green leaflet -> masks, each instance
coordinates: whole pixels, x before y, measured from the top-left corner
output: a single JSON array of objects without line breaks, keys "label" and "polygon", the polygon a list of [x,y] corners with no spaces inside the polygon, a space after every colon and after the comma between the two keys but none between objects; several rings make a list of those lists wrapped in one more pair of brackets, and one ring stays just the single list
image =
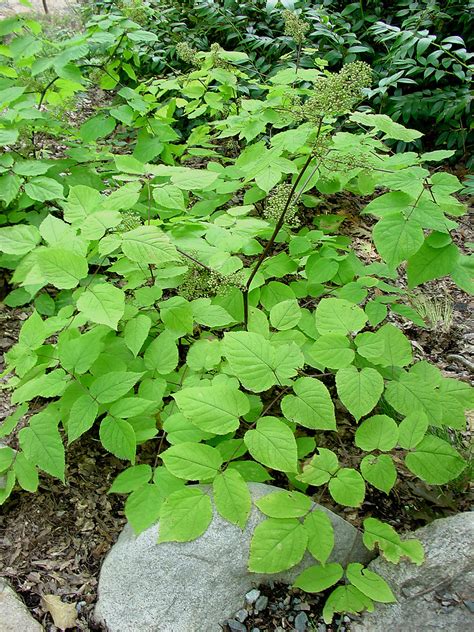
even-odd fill
[{"label": "green leaflet", "polygon": [[365,496],[365,484],[361,475],[355,470],[351,468],[342,468],[337,471],[335,476],[329,480],[329,492],[335,501],[342,505],[353,507],[357,507],[361,505]]},{"label": "green leaflet", "polygon": [[80,296],[77,302],[78,309],[92,322],[107,325],[113,329],[117,329],[118,323],[124,314],[125,302],[125,296],[122,290],[112,285],[106,284],[97,284],[90,287]]},{"label": "green leaflet", "polygon": [[137,534],[143,531],[154,524],[160,516],[162,501],[162,497],[158,487],[154,484],[148,484],[146,483],[136,489],[129,495],[125,504],[125,514],[129,522]]},{"label": "green leaflet", "polygon": [[379,455],[368,455],[361,460],[360,469],[362,475],[366,481],[378,489],[388,494],[396,483],[397,477],[397,472],[392,459],[389,455],[383,454]]},{"label": "green leaflet", "polygon": [[133,428],[130,423],[125,420],[107,416],[102,421],[100,425],[99,434],[101,442],[104,448],[119,458],[131,461],[133,463],[135,459],[136,447],[136,436]]},{"label": "green leaflet", "polygon": [[272,518],[294,518],[306,515],[311,508],[311,499],[300,492],[295,491],[293,492],[282,491],[280,492],[273,492],[262,497],[255,502],[256,506],[266,515]]},{"label": "green leaflet", "polygon": [[228,469],[223,472],[218,474],[213,482],[213,494],[216,507],[222,517],[243,529],[245,526],[251,510],[251,496],[247,485],[242,476],[237,470]]},{"label": "green leaflet", "polygon": [[91,428],[97,416],[99,408],[97,401],[88,394],[84,394],[75,401],[71,408],[67,425],[68,443],[71,443],[79,438],[83,434]]},{"label": "green leaflet", "polygon": [[422,563],[424,559],[423,547],[419,541],[415,539],[407,539],[402,540],[393,527],[374,518],[366,518],[364,524],[363,542],[369,550],[373,550],[376,544],[385,558],[392,563],[398,563],[400,559],[406,557],[418,565]]},{"label": "green leaflet", "polygon": [[122,371],[112,371],[95,379],[90,386],[90,393],[92,397],[100,403],[109,403],[117,400],[130,391],[130,390],[138,381],[143,373],[138,373]]},{"label": "green leaflet", "polygon": [[442,248],[433,248],[425,242],[422,247],[409,259],[407,268],[409,287],[413,288],[427,281],[449,275],[455,268],[458,262],[460,256],[458,248],[454,244],[450,244]]},{"label": "green leaflet", "polygon": [[372,600],[354,586],[350,585],[337,587],[328,598],[323,609],[323,616],[324,620],[327,624],[331,623],[334,613],[338,612],[351,613],[356,614],[365,610],[370,612],[374,609]]},{"label": "green leaflet", "polygon": [[1,227],[0,230],[0,252],[18,256],[26,254],[32,250],[33,250],[40,240],[40,234],[37,228],[34,226],[20,224],[15,226]]},{"label": "green leaflet", "polygon": [[283,398],[281,406],[282,411],[286,418],[308,428],[317,429],[336,430],[336,425],[334,407],[329,392],[324,384],[318,380],[313,378],[300,378],[294,383],[293,388],[295,395],[288,395]]},{"label": "green leaflet", "polygon": [[379,450],[388,451],[394,448],[398,442],[399,434],[399,430],[395,421],[386,415],[376,415],[365,420],[358,428],[355,437],[355,444],[360,448],[366,451]]},{"label": "green leaflet", "polygon": [[131,260],[144,264],[163,264],[178,260],[178,254],[176,250],[165,233],[155,226],[142,226],[125,233],[122,238],[122,249],[125,255]]},{"label": "green leaflet", "polygon": [[152,470],[150,466],[146,464],[140,464],[142,465],[131,466],[119,474],[114,481],[108,493],[127,493],[138,489],[150,481],[152,474]]},{"label": "green leaflet", "polygon": [[21,447],[29,461],[45,472],[63,481],[64,483],[65,457],[63,444],[58,429],[59,417],[54,409],[47,409],[31,417],[28,427],[23,428],[19,433],[19,439]]},{"label": "green leaflet", "polygon": [[242,332],[226,333],[222,342],[222,351],[229,363],[232,370],[244,387],[255,392],[262,392],[277,383],[278,379],[273,368],[275,360],[274,350],[269,341],[258,334]]},{"label": "green leaflet", "polygon": [[315,312],[316,326],[320,334],[331,333],[336,333],[344,335],[351,332],[356,332],[363,328],[367,321],[367,317],[362,309],[356,305],[344,299],[331,298],[326,298],[321,300]]},{"label": "green leaflet", "polygon": [[296,519],[279,519],[269,518],[261,523],[256,527],[251,541],[249,563],[249,571],[257,573],[277,573],[292,567],[302,560],[307,544],[307,536],[304,526]]},{"label": "green leaflet", "polygon": [[70,289],[75,287],[79,284],[80,280],[86,277],[88,273],[88,263],[85,257],[67,249],[58,247],[42,248],[37,254],[37,261],[40,269],[45,281],[60,289]]},{"label": "green leaflet", "polygon": [[249,412],[250,406],[247,396],[234,387],[222,385],[207,387],[184,388],[173,396],[183,414],[195,425],[202,430],[215,434],[226,434],[235,430],[239,427],[239,418]]},{"label": "green leaflet", "polygon": [[458,477],[466,467],[466,462],[456,450],[447,442],[433,435],[426,435],[416,447],[414,451],[407,454],[405,458],[405,463],[412,472],[426,482],[430,484],[442,485]]},{"label": "green leaflet", "polygon": [[204,533],[212,519],[212,506],[210,498],[199,489],[191,487],[187,487],[170,494],[163,504],[161,510],[158,542],[176,541],[183,542],[194,540]]},{"label": "green leaflet", "polygon": [[[350,343],[347,337],[341,334],[325,334],[316,340],[311,349],[311,355],[316,361],[330,368],[334,369],[347,367],[353,362],[355,355],[354,350],[350,348]],[[359,334],[363,336],[364,334]]]},{"label": "green leaflet", "polygon": [[395,602],[396,600],[390,588],[383,578],[368,569],[364,568],[362,564],[356,563],[352,563],[347,566],[346,573],[347,579],[361,592],[368,597],[378,602],[387,603]]},{"label": "green leaflet", "polygon": [[255,429],[247,431],[244,437],[245,443],[249,451],[253,458],[268,467],[285,472],[296,472],[297,447],[293,433],[285,423],[274,417],[265,417],[259,419],[256,425]]},{"label": "green leaflet", "polygon": [[298,588],[300,588],[306,592],[313,593],[321,592],[335,584],[342,578],[344,571],[341,565],[337,563],[331,563],[323,566],[319,565],[312,566],[304,570],[296,579],[293,585]]},{"label": "green leaflet", "polygon": [[216,475],[223,462],[220,454],[217,449],[204,444],[189,442],[183,442],[178,445],[172,446],[162,453],[161,457],[166,468],[174,475],[179,478],[190,480],[204,480],[213,479]]},{"label": "green leaflet", "polygon": [[339,370],[336,375],[336,384],[338,394],[342,402],[350,412],[357,420],[372,410],[378,401],[384,389],[384,384],[382,376],[375,369],[369,368],[364,368],[359,370],[352,366],[347,368]]},{"label": "green leaflet", "polygon": [[297,479],[304,483],[318,486],[327,483],[339,468],[339,463],[336,454],[330,450],[325,448],[318,448],[318,454],[315,455],[308,464],[304,466],[302,474],[297,475]]},{"label": "green leaflet", "polygon": [[326,563],[334,547],[334,530],[329,516],[321,508],[310,512],[306,517],[304,521],[304,525],[308,536],[308,542],[307,546],[310,553],[316,560],[322,564]]}]

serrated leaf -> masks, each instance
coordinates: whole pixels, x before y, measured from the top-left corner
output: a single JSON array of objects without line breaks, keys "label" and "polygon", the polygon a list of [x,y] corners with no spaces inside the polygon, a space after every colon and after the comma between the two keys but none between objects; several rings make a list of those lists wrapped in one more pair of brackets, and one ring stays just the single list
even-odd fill
[{"label": "serrated leaf", "polygon": [[339,370],[336,375],[336,383],[338,395],[344,405],[355,418],[357,420],[372,410],[379,400],[384,388],[384,382],[382,376],[375,369],[369,368],[364,368],[359,370],[352,366],[347,368]]},{"label": "serrated leaf", "polygon": [[192,487],[187,487],[171,494],[165,501],[162,506],[161,511],[158,542],[166,542],[170,541],[185,542],[196,539],[204,533],[212,520],[212,506],[210,498],[200,490]]},{"label": "serrated leaf", "polygon": [[367,321],[367,317],[362,309],[358,306],[344,299],[332,298],[325,298],[320,301],[315,312],[315,318],[316,326],[320,334],[332,333],[336,333],[345,335],[352,332],[356,332],[363,328]]},{"label": "serrated leaf", "polygon": [[30,420],[29,426],[20,430],[19,437],[20,444],[28,461],[36,465],[45,472],[59,479],[64,482],[65,458],[64,447],[58,429],[58,425],[59,419],[55,412],[45,410],[33,416]]},{"label": "serrated leaf", "polygon": [[277,378],[273,369],[274,359],[274,351],[269,341],[259,334],[248,332],[233,332],[225,334],[222,343],[222,352],[227,359],[233,372],[247,389],[256,392],[260,392],[266,390],[278,382]]},{"label": "serrated leaf", "polygon": [[453,244],[449,244],[442,248],[434,248],[425,242],[423,245],[408,261],[407,271],[409,288],[413,288],[427,281],[449,275],[455,268],[458,263],[460,256],[458,248]]},{"label": "serrated leaf", "polygon": [[363,450],[368,451],[377,450],[386,451],[390,451],[397,445],[399,434],[398,426],[394,420],[386,415],[376,415],[367,419],[357,428],[355,436],[355,444]]},{"label": "serrated leaf", "polygon": [[163,264],[179,260],[178,253],[166,234],[155,226],[142,226],[124,233],[122,237],[122,249],[124,253],[130,260],[143,264]]},{"label": "serrated leaf", "polygon": [[397,477],[397,472],[392,459],[389,455],[383,454],[379,455],[368,455],[360,462],[360,471],[366,481],[378,489],[388,494],[395,484]]},{"label": "serrated leaf", "polygon": [[150,527],[159,519],[163,499],[158,488],[155,484],[149,484],[145,483],[129,495],[125,504],[125,515],[132,527],[134,531],[138,534]]},{"label": "serrated leaf", "polygon": [[423,547],[419,541],[414,539],[406,539],[402,540],[393,527],[374,518],[368,518],[364,520],[364,527],[363,540],[364,544],[369,550],[373,550],[377,543],[383,555],[389,562],[398,563],[402,557],[406,557],[418,565],[422,563],[424,559]]},{"label": "serrated leaf", "polygon": [[113,454],[118,458],[128,460],[133,463],[135,459],[136,447],[136,436],[132,426],[125,420],[107,416],[102,421],[100,425],[99,434],[101,442],[105,449]]},{"label": "serrated leaf", "polygon": [[16,454],[16,456],[13,469],[19,484],[23,489],[32,493],[37,491],[39,483],[39,478],[37,470],[34,464],[27,459],[24,453],[20,452]]},{"label": "serrated leaf", "polygon": [[334,406],[329,391],[323,383],[315,378],[304,377],[299,379],[294,383],[293,388],[295,395],[288,395],[283,398],[281,405],[282,411],[286,418],[308,428],[326,430],[336,430],[336,424]]},{"label": "serrated leaf", "polygon": [[364,594],[375,601],[385,603],[391,603],[396,601],[391,589],[382,577],[366,568],[360,563],[350,563],[346,570],[347,579],[358,589]]},{"label": "serrated leaf", "polygon": [[128,493],[136,490],[149,482],[152,476],[152,468],[147,464],[139,464],[141,465],[132,466],[120,473],[115,479],[108,493]]},{"label": "serrated leaf", "polygon": [[244,529],[251,509],[251,496],[247,484],[241,475],[237,470],[227,469],[223,472],[218,474],[213,482],[213,489],[214,501],[217,509],[221,516],[230,522]]},{"label": "serrated leaf", "polygon": [[155,338],[145,351],[144,358],[146,368],[155,371],[162,376],[172,372],[176,368],[179,359],[178,354],[178,350],[175,339],[170,333],[165,330]]},{"label": "serrated leaf", "polygon": [[428,418],[423,412],[419,411],[408,415],[405,418],[399,425],[399,445],[405,449],[411,449],[416,447],[424,437],[428,429]]},{"label": "serrated leaf", "polygon": [[185,442],[172,446],[166,450],[160,455],[166,468],[176,477],[188,480],[209,480],[215,477],[223,462],[221,455],[217,449],[205,444],[190,442]]},{"label": "serrated leaf", "polygon": [[104,324],[116,330],[119,322],[124,313],[125,305],[125,296],[123,290],[110,284],[100,283],[90,287],[81,295],[77,301],[77,307],[88,319],[95,323]]},{"label": "serrated leaf", "polygon": [[419,223],[404,217],[401,212],[384,218],[377,223],[373,229],[373,239],[378,252],[390,267],[397,267],[401,262],[406,260],[417,252],[424,242],[424,235],[423,230]]},{"label": "serrated leaf", "polygon": [[315,593],[322,592],[338,582],[344,574],[344,571],[341,565],[337,563],[331,563],[329,564],[312,566],[302,571],[293,584],[294,587],[299,588],[309,593]]},{"label": "serrated leaf", "polygon": [[36,201],[44,202],[48,200],[55,200],[63,198],[63,186],[54,179],[46,177],[33,177],[25,186],[25,193],[32,199]]},{"label": "serrated leaf", "polygon": [[370,612],[374,609],[372,600],[361,592],[355,586],[349,585],[338,586],[329,596],[324,606],[323,613],[323,618],[326,624],[330,624],[332,620],[334,613],[350,613],[357,614],[367,610]]},{"label": "serrated leaf", "polygon": [[322,564],[326,563],[334,548],[334,529],[328,515],[323,510],[312,510],[306,517],[304,521],[305,529],[308,535],[308,543],[307,548],[313,557]]},{"label": "serrated leaf", "polygon": [[329,368],[335,369],[347,367],[351,364],[355,357],[355,353],[351,347],[350,342],[347,337],[341,334],[324,334],[318,338],[311,348],[311,356],[318,362]]},{"label": "serrated leaf", "polygon": [[36,226],[20,224],[15,226],[1,227],[0,230],[0,252],[3,252],[7,254],[18,256],[26,254],[35,248],[35,246],[39,243],[41,236]]},{"label": "serrated leaf", "polygon": [[255,460],[270,468],[285,472],[296,472],[297,450],[296,442],[293,434],[291,430],[285,423],[274,417],[266,417],[258,419],[255,429],[246,431],[244,438],[245,443],[250,453]]},{"label": "serrated leaf", "polygon": [[458,477],[466,467],[466,462],[461,456],[450,444],[436,436],[432,435],[426,435],[416,447],[414,451],[407,454],[405,458],[405,463],[408,468],[413,473],[429,484],[438,485],[444,484]]},{"label": "serrated leaf", "polygon": [[329,482],[329,491],[333,499],[341,505],[353,507],[359,507],[363,502],[365,495],[365,482],[361,475],[355,470],[351,468],[341,468]]},{"label": "serrated leaf", "polygon": [[297,301],[298,300],[286,300],[278,303],[271,308],[270,313],[270,320],[271,324],[275,329],[282,330],[288,330],[293,328],[297,325],[301,318],[302,313]]},{"label": "serrated leaf", "polygon": [[69,444],[77,439],[92,427],[97,416],[99,407],[97,402],[88,394],[84,394],[77,399],[72,406],[70,412],[67,425],[68,440]]},{"label": "serrated leaf", "polygon": [[249,412],[250,404],[246,395],[233,386],[227,385],[214,385],[209,387],[194,387],[182,389],[173,395],[182,413],[195,425],[202,430],[215,434],[222,435],[236,430],[239,426],[239,418]]},{"label": "serrated leaf", "polygon": [[306,495],[296,491],[278,491],[267,494],[255,501],[255,505],[267,516],[274,518],[294,518],[306,515],[311,508],[311,499]]},{"label": "serrated leaf", "polygon": [[309,463],[304,466],[302,473],[297,476],[297,479],[301,482],[317,486],[327,483],[339,468],[338,456],[332,451],[326,448],[318,448],[318,454],[315,454]]},{"label": "serrated leaf", "polygon": [[46,282],[51,284],[60,289],[71,289],[76,287],[82,279],[88,275],[88,263],[85,257],[73,251],[58,247],[48,247],[43,249],[39,249],[36,255],[36,260],[39,266],[41,272]]},{"label": "serrated leaf", "polygon": [[258,525],[255,529],[251,540],[249,562],[249,571],[259,573],[277,573],[288,569],[299,563],[303,557],[307,544],[307,535],[303,525],[296,519],[277,519],[269,518]]},{"label": "serrated leaf", "polygon": [[138,381],[143,374],[141,373],[122,371],[112,371],[96,378],[90,385],[90,395],[100,403],[110,403],[119,399],[129,392]]}]

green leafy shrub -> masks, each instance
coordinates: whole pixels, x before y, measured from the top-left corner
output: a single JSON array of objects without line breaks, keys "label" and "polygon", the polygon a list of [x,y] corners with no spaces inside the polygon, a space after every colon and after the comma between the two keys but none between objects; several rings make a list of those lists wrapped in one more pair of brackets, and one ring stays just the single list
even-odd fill
[{"label": "green leafy shrub", "polygon": [[[449,274],[462,289],[471,290],[469,261],[453,242],[450,234],[466,207],[453,196],[462,186],[455,176],[426,168],[451,152],[392,154],[384,141],[412,142],[422,135],[380,114],[353,112],[371,78],[365,63],[346,64],[338,74],[324,72],[321,67],[284,69],[259,85],[245,71],[247,54],[213,46],[208,53],[197,53],[189,74],[123,85],[119,77],[141,67],[131,42],[126,56],[116,42],[147,40],[136,24],[110,18],[68,44],[43,42],[35,22],[18,18],[0,23],[4,36],[1,134],[8,148],[1,158],[4,225],[0,230],[1,264],[13,271],[8,305],[34,304],[33,311],[22,327],[18,343],[7,353],[7,370],[15,412],[0,425],[0,437],[18,436],[18,446],[0,448],[0,471],[5,476],[0,501],[5,502],[17,484],[26,491],[36,492],[41,472],[65,481],[66,446],[95,431],[104,449],[128,463],[109,491],[126,495],[125,514],[138,533],[160,519],[160,541],[186,541],[202,535],[212,518],[210,497],[190,481],[212,484],[217,509],[225,519],[243,528],[252,505],[246,482],[286,477],[289,490],[266,496],[257,505],[268,518],[254,531],[249,562],[250,571],[274,573],[296,565],[308,549],[316,564],[297,578],[295,585],[314,593],[335,586],[323,613],[328,622],[335,611],[356,612],[394,599],[385,581],[358,564],[327,564],[335,537],[324,513],[309,513],[313,494],[326,491],[337,505],[358,508],[369,486],[389,495],[404,468],[429,484],[442,485],[457,478],[467,467],[462,455],[433,429],[462,429],[473,398],[468,384],[444,377],[437,367],[414,360],[410,342],[388,319],[391,311],[424,325],[396,278],[406,265],[409,289]],[[344,218],[321,213],[321,198],[336,191],[375,196],[362,212],[374,218],[373,239],[379,259],[366,265],[338,229]],[[424,557],[419,542],[401,539],[391,526],[369,517],[364,522],[364,543],[394,563],[404,556],[419,564]],[[78,127],[67,122],[63,104],[86,88],[90,80],[115,93],[115,98]],[[355,458],[349,468],[332,448],[342,418],[350,422]],[[155,464],[140,462],[140,446],[151,441],[156,447]],[[64,154],[58,156],[50,139],[61,138]]]},{"label": "green leafy shrub", "polygon": [[[428,133],[428,144],[456,150],[464,159],[469,159],[469,149],[472,145],[472,111],[470,87],[472,76],[472,35],[473,20],[472,3],[456,2],[441,3],[431,0],[415,2],[344,2],[329,0],[316,4],[302,0],[291,1],[267,0],[244,2],[233,0],[199,0],[184,2],[169,0],[150,0],[146,3],[125,0],[121,3],[103,2],[94,6],[113,14],[121,11],[127,16],[148,25],[149,30],[160,35],[155,44],[151,43],[145,63],[149,72],[163,72],[173,68],[179,72],[179,61],[176,49],[180,42],[185,41],[195,48],[206,48],[215,42],[227,49],[243,51],[249,55],[249,72],[257,76],[278,70],[287,63],[296,45],[294,36],[285,21],[285,6],[290,19],[305,24],[305,37],[300,40],[302,65],[311,67],[315,53],[334,68],[359,59],[367,61],[374,70],[375,84],[369,95],[373,108],[395,119]],[[404,150],[405,142],[398,141],[398,150]],[[420,151],[421,141],[415,143]]]}]

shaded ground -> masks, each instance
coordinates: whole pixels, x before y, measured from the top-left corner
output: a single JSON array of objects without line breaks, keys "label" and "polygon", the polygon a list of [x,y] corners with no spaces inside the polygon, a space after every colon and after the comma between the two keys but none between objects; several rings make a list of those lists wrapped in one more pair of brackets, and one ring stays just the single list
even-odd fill
[{"label": "shaded ground", "polygon": [[50,13],[66,12],[76,5],[77,3],[72,0],[29,0],[31,8],[23,4],[18,0],[0,0],[0,17],[17,13],[25,13],[32,12],[41,14]]}]

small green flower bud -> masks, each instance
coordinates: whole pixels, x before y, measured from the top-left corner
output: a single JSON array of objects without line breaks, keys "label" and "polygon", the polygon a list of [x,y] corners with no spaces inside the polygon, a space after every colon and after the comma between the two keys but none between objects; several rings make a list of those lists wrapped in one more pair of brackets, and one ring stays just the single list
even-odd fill
[{"label": "small green flower bud", "polygon": [[306,34],[310,28],[310,24],[300,18],[293,12],[289,10],[284,10],[283,16],[285,24],[284,33],[295,41],[296,44],[300,45],[306,40]]}]

